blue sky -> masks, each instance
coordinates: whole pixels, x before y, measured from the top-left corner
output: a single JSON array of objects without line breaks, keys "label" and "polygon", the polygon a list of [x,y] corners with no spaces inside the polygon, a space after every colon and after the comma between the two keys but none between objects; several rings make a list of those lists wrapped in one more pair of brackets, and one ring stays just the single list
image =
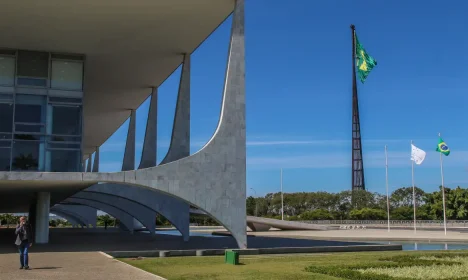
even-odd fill
[{"label": "blue sky", "polygon": [[[367,190],[385,192],[384,145],[389,145],[389,181],[391,189],[411,185],[410,140],[428,153],[425,162],[415,169],[416,185],[428,191],[436,190],[441,180],[440,176],[439,155],[435,150],[439,131],[452,151],[450,156],[444,158],[445,182],[448,187],[468,186],[468,133],[466,129],[468,92],[468,16],[468,1],[452,0],[444,4],[434,0],[405,1],[338,0],[322,1],[298,0],[246,0],[246,32],[247,150],[247,179],[248,195],[261,194],[279,191],[280,168],[284,168],[284,192],[350,190],[351,172],[351,46],[350,23],[355,24],[360,41],[366,49],[379,62],[364,85],[359,84],[361,122]],[[220,107],[231,21],[230,17],[192,54],[191,101],[192,154],[207,142],[216,128]],[[179,69],[159,88],[158,161],[164,157],[169,145],[180,73]],[[128,120],[101,148],[100,171],[120,171],[128,125]],[[149,102],[145,101],[137,112],[137,165],[141,152]]]}]

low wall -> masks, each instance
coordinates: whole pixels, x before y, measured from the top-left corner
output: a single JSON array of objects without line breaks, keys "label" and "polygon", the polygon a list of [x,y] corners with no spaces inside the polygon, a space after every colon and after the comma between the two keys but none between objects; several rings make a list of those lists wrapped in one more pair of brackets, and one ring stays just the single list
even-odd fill
[{"label": "low wall", "polygon": [[[402,251],[402,245],[381,245],[379,244],[375,245],[372,244],[368,245],[333,246],[301,247],[256,248],[252,249],[231,249],[242,255],[278,254],[293,254],[318,253],[345,252],[381,251]],[[222,249],[209,249],[205,250],[163,250],[141,251],[117,251],[103,252],[115,258],[119,258],[158,257],[170,257],[193,256],[219,256],[224,255],[226,250]]]}]

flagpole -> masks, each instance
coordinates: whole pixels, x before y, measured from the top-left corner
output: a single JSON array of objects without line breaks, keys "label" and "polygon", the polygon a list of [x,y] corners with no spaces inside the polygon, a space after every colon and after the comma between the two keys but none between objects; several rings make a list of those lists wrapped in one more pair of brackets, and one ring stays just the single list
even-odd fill
[{"label": "flagpole", "polygon": [[284,220],[284,210],[283,193],[283,169],[281,168],[280,176],[281,178],[281,185],[280,183],[281,187],[281,219]]},{"label": "flagpole", "polygon": [[[444,179],[443,164],[442,153],[441,151],[439,152],[440,156],[441,176],[442,188],[443,209],[444,228],[444,232],[445,236],[447,234],[446,223],[446,214],[445,197]],[[439,137],[440,139],[441,135],[439,132]]]},{"label": "flagpole", "polygon": [[[413,198],[414,222],[414,234],[416,234],[416,206],[415,191],[414,174],[414,159],[411,160],[412,164],[412,180]],[[411,147],[413,147],[413,142],[411,139]]]},{"label": "flagpole", "polygon": [[390,232],[390,210],[389,197],[388,180],[388,158],[387,149],[387,145],[385,145],[385,158],[386,176],[386,183],[387,201],[387,207],[388,225],[388,232]]}]

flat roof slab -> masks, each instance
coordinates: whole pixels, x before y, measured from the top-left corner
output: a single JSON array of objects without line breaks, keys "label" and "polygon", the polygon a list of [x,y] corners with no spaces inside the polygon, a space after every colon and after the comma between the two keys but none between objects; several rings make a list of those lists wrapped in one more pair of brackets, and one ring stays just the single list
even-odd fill
[{"label": "flat roof slab", "polygon": [[91,0],[73,1],[45,0],[25,0],[21,1],[2,1],[0,12],[0,48],[8,48],[82,54],[86,55],[84,91],[84,153],[89,154],[102,144],[123,124],[130,114],[130,109],[135,109],[150,95],[152,86],[158,86],[179,66],[183,59],[183,53],[192,53],[232,11],[234,7],[234,0]]}]

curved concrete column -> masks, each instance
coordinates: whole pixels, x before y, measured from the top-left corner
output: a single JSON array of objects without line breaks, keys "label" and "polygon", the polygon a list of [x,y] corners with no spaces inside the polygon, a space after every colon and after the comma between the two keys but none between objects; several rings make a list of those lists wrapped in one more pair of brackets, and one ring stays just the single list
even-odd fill
[{"label": "curved concrete column", "polygon": [[156,212],[140,204],[122,197],[120,197],[108,194],[92,192],[82,191],[72,196],[71,198],[82,199],[99,202],[105,204],[109,204],[127,213],[134,218],[143,224],[151,234],[155,234],[155,228]]},{"label": "curved concrete column", "polygon": [[[52,208],[54,211],[54,213],[61,213],[68,216],[69,218],[73,218],[77,223],[78,226],[79,224],[82,228],[85,227],[89,227],[88,221],[83,217],[75,213],[68,211],[65,209],[60,209],[57,205],[50,209],[52,214]],[[76,226],[73,224],[72,222],[72,226]]]},{"label": "curved concrete column", "polygon": [[244,35],[244,0],[236,0],[234,10],[225,83],[222,101],[221,114],[217,128],[213,136],[201,150],[194,154],[176,161],[150,168],[113,173],[93,172],[78,173],[42,172],[0,172],[0,181],[20,180],[25,184],[35,185],[50,182],[74,186],[78,183],[83,185],[83,189],[99,182],[103,182],[135,185],[153,189],[179,198],[204,211],[229,230],[240,248],[247,248],[246,223],[246,151],[245,118],[245,82]]},{"label": "curved concrete column", "polygon": [[91,163],[92,158],[92,154],[90,154],[87,161],[86,172],[91,172],[92,170],[92,161]]},{"label": "curved concrete column", "polygon": [[90,224],[91,225],[95,228],[96,228],[97,216],[97,210],[94,208],[87,206],[82,205],[64,204],[59,204],[54,206],[54,208],[58,208],[58,209],[66,211],[73,214],[78,217],[82,217],[84,221],[88,222],[86,223],[88,228]]},{"label": "curved concrete column", "polygon": [[176,198],[151,189],[135,186],[119,184],[103,183],[105,184],[96,184],[77,194],[89,192],[101,193],[125,198],[143,205],[162,215],[172,223],[180,232],[184,241],[188,241],[190,236],[189,231],[189,222],[190,218],[189,214],[190,206],[185,202]]},{"label": "curved concrete column", "polygon": [[190,54],[185,54],[182,69],[179,86],[179,89],[176,106],[170,145],[167,153],[165,157],[161,162],[160,165],[186,157],[190,155]]},{"label": "curved concrete column", "polygon": [[157,122],[158,90],[157,88],[153,88],[148,114],[144,141],[143,145],[141,158],[139,166],[139,169],[152,167],[156,166],[157,150]]},{"label": "curved concrete column", "polygon": [[79,219],[81,218],[75,216],[71,213],[67,213],[64,211],[60,211],[60,210],[55,208],[51,208],[51,213],[55,214],[64,218],[68,220],[67,221],[71,223],[73,227],[81,225],[82,226],[84,226],[86,222],[85,222]]},{"label": "curved concrete column", "polygon": [[95,156],[94,155],[94,160],[92,168],[92,172],[99,172],[99,147],[96,147]]},{"label": "curved concrete column", "polygon": [[87,205],[96,209],[101,210],[107,213],[120,221],[120,222],[126,229],[132,233],[133,233],[133,217],[127,213],[122,210],[110,205],[102,203],[96,201],[92,201],[84,199],[72,198],[68,198],[63,202],[69,202],[75,204]]},{"label": "curved concrete column", "polygon": [[122,167],[122,171],[133,170],[135,169],[135,148],[136,126],[136,110],[131,110],[131,112],[126,143],[123,161]]}]

